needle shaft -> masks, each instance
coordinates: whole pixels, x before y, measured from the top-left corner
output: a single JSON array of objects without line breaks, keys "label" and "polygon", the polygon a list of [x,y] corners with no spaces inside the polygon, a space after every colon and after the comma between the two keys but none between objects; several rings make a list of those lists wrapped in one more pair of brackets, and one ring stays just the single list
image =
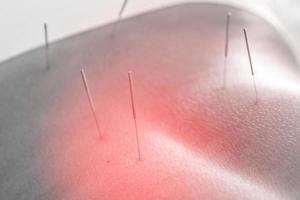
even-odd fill
[{"label": "needle shaft", "polygon": [[257,86],[256,87],[255,77],[253,65],[250,49],[249,44],[247,32],[248,31],[244,28],[243,30],[245,39],[246,45],[248,56],[249,61],[251,70],[251,73],[253,81],[253,85],[255,93],[255,103],[259,102],[258,101]]},{"label": "needle shaft", "polygon": [[45,60],[46,68],[48,69],[50,68],[49,53],[49,49],[48,34],[48,28],[47,23],[44,23],[44,40],[45,46],[44,44],[45,48]]},{"label": "needle shaft", "polygon": [[132,72],[130,71],[129,70],[128,74],[130,89],[131,101],[133,116],[135,127],[136,139],[138,155],[138,159],[140,162],[141,158],[140,145],[139,139],[139,135],[137,123],[136,114],[134,98],[133,85]]},{"label": "needle shaft", "polygon": [[93,115],[93,117],[95,121],[98,133],[101,138],[101,136],[100,125],[99,125],[96,113],[96,111],[93,99],[91,95],[89,87],[85,73],[84,69],[81,69],[81,74],[84,86],[89,102],[90,107]]},{"label": "needle shaft", "polygon": [[229,36],[230,24],[231,16],[231,12],[228,12],[227,14],[226,21],[226,25],[225,40],[225,44],[224,65],[223,81],[223,85],[225,89],[226,88],[226,84],[227,68],[227,60],[229,48]]}]

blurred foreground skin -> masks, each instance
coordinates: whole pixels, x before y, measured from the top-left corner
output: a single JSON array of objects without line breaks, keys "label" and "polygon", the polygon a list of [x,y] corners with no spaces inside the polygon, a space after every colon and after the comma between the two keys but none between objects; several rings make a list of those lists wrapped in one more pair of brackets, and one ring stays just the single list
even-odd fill
[{"label": "blurred foreground skin", "polygon": [[[104,199],[114,200],[123,199],[168,199],[172,200],[196,199],[300,199],[300,175],[300,122],[300,75],[293,56],[281,36],[264,20],[242,10],[226,6],[209,4],[184,4],[159,10],[119,22],[113,42],[109,39],[112,26],[103,27],[48,45],[51,56],[51,67],[48,71],[44,66],[43,48],[37,49],[0,64],[0,187],[0,199],[63,199],[67,200]],[[128,80],[128,70],[134,74],[134,95],[135,109],[138,120],[141,161],[137,160],[137,147]],[[254,105],[255,95],[243,32],[243,28],[247,28],[255,72],[255,79],[259,97],[258,103]],[[230,40],[226,74],[226,89],[223,88],[224,53],[226,16],[228,12],[232,13],[230,21]],[[92,115],[80,72],[83,65],[88,75],[89,90],[93,95],[96,117]],[[101,141],[95,122],[97,116],[101,132]]]}]

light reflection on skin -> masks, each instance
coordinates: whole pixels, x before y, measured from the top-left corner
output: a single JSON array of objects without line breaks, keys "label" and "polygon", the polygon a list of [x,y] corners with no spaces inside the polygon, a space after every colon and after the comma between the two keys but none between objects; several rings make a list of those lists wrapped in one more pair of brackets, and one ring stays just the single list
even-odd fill
[{"label": "light reflection on skin", "polygon": [[[227,194],[234,198],[241,199],[271,199],[275,200],[284,199],[283,194],[274,192],[274,191],[269,189],[264,185],[256,181],[220,166],[218,164],[208,160],[204,156],[197,152],[198,153],[193,152],[177,142],[166,136],[169,134],[160,133],[162,132],[160,131],[155,132],[147,133],[153,136],[146,139],[151,140],[152,145],[150,146],[158,151],[164,152],[168,157],[173,159],[168,160],[169,165],[174,165],[174,162],[182,168],[190,172],[193,176],[190,176],[192,184],[199,185],[202,185],[198,183],[203,181],[208,183],[207,185],[213,184],[214,189],[217,193],[221,194],[226,198]],[[207,188],[198,188],[198,190],[204,190]],[[194,192],[198,191],[191,191]]]},{"label": "light reflection on skin", "polygon": [[295,96],[295,94],[299,94],[299,79],[296,78],[295,74],[292,74],[291,71],[290,71],[280,65],[285,65],[284,63],[276,62],[275,58],[273,61],[269,60],[266,61],[262,56],[258,57],[257,55],[256,59],[256,62],[257,80],[260,85],[267,88],[274,89],[292,92]]},{"label": "light reflection on skin", "polygon": [[[265,43],[264,42],[264,46],[258,42],[256,42],[254,37],[250,39],[250,46],[255,76],[255,80],[257,84],[258,90],[268,89],[280,91],[289,92],[294,95],[299,94],[300,88],[299,70],[295,66],[295,60],[288,60],[289,58],[288,52],[283,52],[287,49],[277,49],[270,44],[270,41]],[[242,40],[233,42],[232,52],[229,53],[228,62],[227,66],[228,70],[227,79],[230,86],[235,86],[239,84],[248,85],[252,85],[250,67],[246,52],[246,48],[242,49],[245,47]],[[254,34],[254,31],[250,32]]]}]

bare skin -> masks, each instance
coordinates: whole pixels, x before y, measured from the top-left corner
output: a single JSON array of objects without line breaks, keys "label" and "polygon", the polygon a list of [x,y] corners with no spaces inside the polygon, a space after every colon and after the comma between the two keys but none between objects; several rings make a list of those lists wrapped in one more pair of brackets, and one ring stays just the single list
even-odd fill
[{"label": "bare skin", "polygon": [[[282,38],[273,27],[262,19],[245,11],[221,5],[203,4],[185,4],[160,10],[120,22],[113,41],[109,39],[110,27],[104,27],[49,45],[50,70],[45,68],[42,48],[34,50],[9,61],[0,64],[0,161],[0,199],[192,199],[299,199],[300,175],[300,135],[300,89],[300,74],[292,54]],[[136,117],[140,135],[141,162],[137,158],[134,123],[132,115],[127,71],[134,73],[134,82]],[[80,69],[84,66],[89,80],[89,87],[95,103],[95,109],[103,138],[99,140],[97,131],[80,76]],[[232,12],[229,39],[226,88],[223,88],[223,68],[226,16],[228,11]],[[256,104],[243,32],[243,28],[247,28],[255,73],[258,99]]]}]

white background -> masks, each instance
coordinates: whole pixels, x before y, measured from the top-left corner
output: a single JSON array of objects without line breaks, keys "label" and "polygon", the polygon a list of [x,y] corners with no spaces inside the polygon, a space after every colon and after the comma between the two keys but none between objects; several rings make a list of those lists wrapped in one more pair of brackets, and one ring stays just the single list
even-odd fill
[{"label": "white background", "polygon": [[[43,23],[47,21],[49,28],[49,40],[52,41],[111,22],[116,19],[117,15],[124,0],[0,0],[0,58],[0,62],[43,44],[44,40],[43,29]],[[300,24],[298,14],[299,5],[295,6],[298,0],[212,0],[212,2],[224,2],[248,8],[257,12],[279,27],[284,24],[290,33],[296,34]],[[166,6],[180,3],[197,2],[201,2],[206,0],[187,1],[185,0],[129,0],[127,7],[124,13],[124,17],[127,17]]]}]

